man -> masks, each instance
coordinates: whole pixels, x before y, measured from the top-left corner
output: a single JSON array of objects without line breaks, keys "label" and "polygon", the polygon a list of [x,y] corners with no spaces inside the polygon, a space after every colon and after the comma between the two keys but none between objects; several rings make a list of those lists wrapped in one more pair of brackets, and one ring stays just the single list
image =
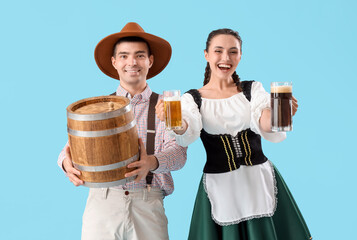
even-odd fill
[{"label": "man", "polygon": [[[129,164],[127,168],[137,168],[124,176],[128,178],[137,176],[134,181],[119,186],[108,188],[91,188],[83,217],[82,240],[119,239],[138,240],[153,239],[158,240],[168,239],[167,220],[163,206],[163,197],[172,193],[174,189],[172,177],[170,171],[181,169],[186,161],[186,149],[176,144],[174,138],[170,137],[165,130],[165,124],[155,117],[155,131],[148,130],[148,114],[151,97],[155,95],[148,86],[146,80],[160,73],[167,65],[171,56],[171,46],[167,41],[154,35],[146,33],[137,23],[128,23],[120,32],[107,36],[98,43],[95,50],[95,59],[98,66],[104,73],[113,78],[120,80],[120,84],[115,94],[119,96],[124,96],[130,99],[137,125],[140,147],[140,160]],[[58,163],[66,173],[72,183],[77,186],[85,183],[79,179],[80,171],[74,168],[71,159],[70,149],[68,143],[59,156]],[[147,154],[145,146],[152,149],[153,154]],[[152,180],[146,178],[149,172],[153,173]],[[153,132],[157,132],[154,137]]]}]

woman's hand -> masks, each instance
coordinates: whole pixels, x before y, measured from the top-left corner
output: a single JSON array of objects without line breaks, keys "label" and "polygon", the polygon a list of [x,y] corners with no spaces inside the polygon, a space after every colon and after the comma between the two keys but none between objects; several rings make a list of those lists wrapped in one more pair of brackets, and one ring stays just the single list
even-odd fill
[{"label": "woman's hand", "polygon": [[[157,103],[155,107],[155,111],[158,118],[163,122],[165,121],[164,101],[161,98]],[[174,130],[175,133],[179,135],[181,135],[185,133],[188,127],[188,126],[187,122],[183,119],[182,120],[182,125],[183,129],[181,130]]]},{"label": "woman's hand", "polygon": [[264,131],[265,132],[271,132],[271,110],[270,108],[266,108],[262,110],[261,116],[259,120],[260,129]]},{"label": "woman's hand", "polygon": [[[259,120],[260,127],[263,131],[267,132],[271,132],[271,109],[267,108],[265,109],[263,109],[261,116]],[[292,116],[294,116],[296,114],[298,107],[297,99],[293,96],[292,97]]]},{"label": "woman's hand", "polygon": [[294,116],[297,111],[298,107],[297,99],[293,96],[292,97],[292,116]]}]

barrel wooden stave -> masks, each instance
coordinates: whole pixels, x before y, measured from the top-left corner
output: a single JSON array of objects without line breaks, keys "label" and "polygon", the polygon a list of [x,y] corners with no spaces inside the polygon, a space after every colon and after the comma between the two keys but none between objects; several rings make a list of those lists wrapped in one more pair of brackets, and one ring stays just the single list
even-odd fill
[{"label": "barrel wooden stave", "polygon": [[[119,161],[123,161],[132,157],[138,153],[138,141],[133,141],[133,139],[138,139],[137,131],[136,126],[124,132],[109,136],[92,138],[87,138],[69,135],[69,140],[71,148],[72,159],[74,163],[84,166],[94,166],[107,165],[115,163]],[[115,148],[112,146],[116,146]]]}]

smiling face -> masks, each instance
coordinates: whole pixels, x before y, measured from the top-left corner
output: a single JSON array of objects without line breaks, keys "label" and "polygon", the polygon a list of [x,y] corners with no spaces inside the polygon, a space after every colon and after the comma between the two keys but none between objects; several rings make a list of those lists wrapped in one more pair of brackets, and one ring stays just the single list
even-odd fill
[{"label": "smiling face", "polygon": [[125,89],[125,86],[137,87],[146,85],[146,80],[148,72],[153,63],[153,55],[149,55],[149,50],[147,44],[144,42],[128,42],[124,41],[117,44],[115,48],[114,55],[112,58],[112,66],[117,70],[120,80],[121,84]]},{"label": "smiling face", "polygon": [[225,80],[230,79],[235,70],[239,63],[241,58],[241,53],[240,44],[237,38],[231,35],[225,34],[217,35],[211,39],[208,49],[204,51],[206,59],[210,66],[211,72],[211,79],[213,78],[221,80]]}]

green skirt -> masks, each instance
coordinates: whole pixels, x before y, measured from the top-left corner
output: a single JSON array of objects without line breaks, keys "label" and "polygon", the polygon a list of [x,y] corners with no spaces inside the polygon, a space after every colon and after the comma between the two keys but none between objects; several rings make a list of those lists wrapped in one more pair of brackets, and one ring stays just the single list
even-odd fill
[{"label": "green skirt", "polygon": [[188,239],[191,240],[307,240],[312,239],[308,228],[301,214],[295,201],[286,184],[277,169],[274,167],[278,191],[277,196],[277,209],[272,217],[263,217],[250,220],[227,226],[221,226],[217,224],[212,220],[211,211],[211,205],[204,189],[202,178],[201,180],[197,194],[191,222],[190,230]]}]

